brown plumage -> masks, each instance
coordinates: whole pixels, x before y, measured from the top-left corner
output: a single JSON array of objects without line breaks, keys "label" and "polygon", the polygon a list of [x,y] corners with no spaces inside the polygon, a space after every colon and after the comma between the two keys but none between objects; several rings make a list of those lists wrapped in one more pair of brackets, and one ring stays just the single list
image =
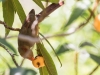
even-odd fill
[{"label": "brown plumage", "polygon": [[[34,39],[35,35],[32,35],[32,33],[31,26],[35,19],[35,11],[32,9],[29,13],[29,14],[26,18],[25,22],[23,24],[18,36],[20,36],[20,34],[33,37]],[[18,50],[21,56],[25,58],[29,59],[33,58],[33,54],[32,50],[29,49],[35,44],[33,44],[27,41],[23,40],[22,40],[18,38]]]}]

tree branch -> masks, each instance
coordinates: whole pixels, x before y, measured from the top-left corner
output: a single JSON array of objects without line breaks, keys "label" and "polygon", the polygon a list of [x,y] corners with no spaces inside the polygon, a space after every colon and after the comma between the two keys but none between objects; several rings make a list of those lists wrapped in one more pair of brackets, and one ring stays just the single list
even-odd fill
[{"label": "tree branch", "polygon": [[75,60],[74,58],[74,64],[75,66],[74,65],[75,71],[75,75],[78,75],[78,58],[79,52],[77,51],[75,51],[75,57],[74,55]]},{"label": "tree branch", "polygon": [[4,45],[0,43],[0,46],[6,50],[10,55],[11,56],[13,61],[17,68],[18,67],[19,67],[18,63],[16,61],[14,56],[16,55],[12,53],[11,53]]},{"label": "tree branch", "polygon": [[98,69],[100,65],[97,65],[91,72],[89,75],[91,75]]},{"label": "tree branch", "polygon": [[42,21],[50,14],[58,8],[64,4],[64,1],[61,1],[61,2],[57,4],[55,3],[53,3],[46,8],[37,15],[36,15],[38,18],[38,23],[40,23]]},{"label": "tree branch", "polygon": [[3,24],[5,28],[15,31],[19,31],[21,29],[17,28],[7,27],[10,26],[5,23],[6,22],[0,21],[0,24]]}]

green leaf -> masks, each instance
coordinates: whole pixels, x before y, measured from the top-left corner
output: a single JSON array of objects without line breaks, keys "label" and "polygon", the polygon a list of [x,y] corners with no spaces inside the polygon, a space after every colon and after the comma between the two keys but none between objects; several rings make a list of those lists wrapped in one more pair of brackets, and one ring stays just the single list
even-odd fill
[{"label": "green leaf", "polygon": [[23,23],[26,17],[25,13],[19,1],[17,0],[11,0],[14,6],[15,10],[17,13],[21,21],[21,23]]},{"label": "green leaf", "polygon": [[33,0],[40,8],[44,9],[44,7],[41,1],[42,0]]},{"label": "green leaf", "polygon": [[[12,27],[14,20],[14,8],[11,0],[4,0],[6,1],[2,1],[3,13],[4,22],[10,27]],[[6,29],[5,32],[6,32],[5,35],[8,35],[10,30]]]},{"label": "green leaf", "polygon": [[68,52],[74,50],[75,50],[75,46],[72,44],[64,43],[66,44],[61,45],[56,53],[58,54],[56,55],[64,54],[62,53]]},{"label": "green leaf", "polygon": [[39,68],[40,75],[48,75],[48,72],[46,67],[44,67],[46,66]]},{"label": "green leaf", "polygon": [[72,13],[66,25],[65,26],[65,27],[69,25],[75,20],[82,15],[83,12],[88,9],[88,8],[90,4],[91,3],[87,0],[82,0],[84,1],[78,1],[76,5],[73,7],[75,7],[72,12]]},{"label": "green leaf", "polygon": [[83,47],[88,46],[96,48],[92,43],[88,42],[84,42],[80,44],[80,47]]},{"label": "green leaf", "polygon": [[52,75],[58,75],[57,72],[55,65],[51,57],[43,45],[44,44],[38,43],[37,44],[38,51],[39,49],[41,53],[44,58],[46,67],[48,71],[49,74]]},{"label": "green leaf", "polygon": [[17,53],[14,47],[4,39],[0,38],[0,43],[4,44],[6,46],[10,49],[16,54],[17,54]]},{"label": "green leaf", "polygon": [[58,0],[42,0],[42,1],[54,3],[58,3],[60,1]]},{"label": "green leaf", "polygon": [[10,74],[8,75],[36,75],[37,74],[36,71],[29,69],[27,69],[19,67],[20,68],[11,68],[10,70]]},{"label": "green leaf", "polygon": [[90,54],[90,56],[96,63],[100,64],[100,56],[94,55],[95,54]]},{"label": "green leaf", "polygon": [[47,42],[54,52],[57,58],[61,65],[62,67],[62,64],[60,60],[55,51],[53,47],[47,39],[48,38],[44,38],[46,37],[40,33],[39,33],[45,40]]}]

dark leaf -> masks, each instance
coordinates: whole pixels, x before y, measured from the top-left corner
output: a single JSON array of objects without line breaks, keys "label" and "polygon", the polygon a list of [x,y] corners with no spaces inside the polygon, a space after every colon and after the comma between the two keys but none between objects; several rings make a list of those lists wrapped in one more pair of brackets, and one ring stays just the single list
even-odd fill
[{"label": "dark leaf", "polygon": [[61,45],[58,50],[57,53],[58,55],[66,52],[73,51],[71,50],[75,49],[75,46],[72,44],[64,43],[66,44]]},{"label": "dark leaf", "polygon": [[[14,7],[11,0],[4,0],[3,2],[2,0],[3,13],[4,22],[10,27],[12,27],[14,20]],[[7,36],[10,30],[6,29],[5,33],[6,31],[6,34]]]},{"label": "dark leaf", "polygon": [[65,27],[69,25],[75,20],[82,15],[83,12],[88,9],[90,3],[89,2],[88,0],[86,3],[86,0],[84,1],[78,1],[76,5],[74,7],[76,8],[74,8],[70,17],[69,20],[65,26]]},{"label": "dark leaf", "polygon": [[44,9],[44,7],[41,1],[42,0],[33,0],[40,8]]},{"label": "dark leaf", "polygon": [[84,42],[80,44],[80,47],[90,46],[96,48],[92,43],[88,42]]},{"label": "dark leaf", "polygon": [[17,0],[11,0],[14,6],[14,8],[18,15],[21,21],[21,23],[23,23],[26,17],[25,13],[19,1]]},{"label": "dark leaf", "polygon": [[11,68],[10,71],[10,75],[36,75],[37,74],[36,71],[30,69],[20,68]]},{"label": "dark leaf", "polygon": [[94,55],[95,54],[90,54],[90,56],[96,63],[100,64],[100,56]]},{"label": "dark leaf", "polygon": [[49,75],[58,75],[57,72],[55,65],[51,57],[45,48],[43,44],[39,43],[37,43],[37,47],[38,49],[41,53],[45,61],[45,65],[48,71]]},{"label": "dark leaf", "polygon": [[6,46],[10,49],[16,54],[17,53],[14,47],[4,39],[0,38],[0,43],[4,44]]}]

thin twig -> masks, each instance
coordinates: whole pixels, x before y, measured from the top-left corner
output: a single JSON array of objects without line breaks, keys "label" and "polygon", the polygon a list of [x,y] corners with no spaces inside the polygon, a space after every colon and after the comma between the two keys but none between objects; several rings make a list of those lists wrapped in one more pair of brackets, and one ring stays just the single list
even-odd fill
[{"label": "thin twig", "polygon": [[26,58],[22,59],[20,66],[20,68],[23,64],[25,60],[25,59]]},{"label": "thin twig", "polygon": [[3,24],[5,28],[15,31],[19,31],[20,29],[19,28],[15,28],[9,27],[8,26],[5,22],[1,21],[0,20],[0,24]]},{"label": "thin twig", "polygon": [[78,75],[78,51],[75,51],[75,57],[74,61],[75,67],[75,75]]},{"label": "thin twig", "polygon": [[91,14],[92,14],[93,18],[95,18],[95,15],[93,9],[91,10],[90,8],[88,9]]},{"label": "thin twig", "polygon": [[97,65],[91,72],[89,75],[91,75],[98,69],[100,65]]},{"label": "thin twig", "polygon": [[10,55],[11,56],[13,61],[17,68],[18,67],[19,67],[18,63],[16,61],[14,56],[16,55],[12,53],[4,46],[4,45],[0,43],[0,46],[4,48]]}]

